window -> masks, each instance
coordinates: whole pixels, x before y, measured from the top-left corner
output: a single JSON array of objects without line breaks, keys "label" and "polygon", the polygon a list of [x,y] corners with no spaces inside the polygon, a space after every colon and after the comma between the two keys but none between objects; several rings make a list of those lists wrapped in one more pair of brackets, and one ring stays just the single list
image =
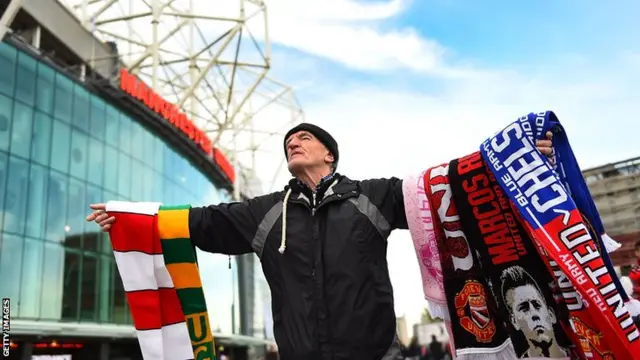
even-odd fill
[{"label": "window", "polygon": [[97,290],[98,280],[98,261],[96,256],[92,255],[88,255],[85,253],[82,264],[81,284],[80,295],[80,320],[95,321],[97,320],[97,311],[96,307],[98,298]]},{"label": "window", "polygon": [[62,318],[69,320],[77,320],[79,307],[80,297],[79,291],[80,287],[81,270],[80,268],[81,256],[73,250],[69,249],[65,249],[64,262],[64,269],[63,282],[64,290],[62,294]]},{"label": "window", "polygon": [[129,317],[129,311],[126,300],[125,293],[120,275],[117,270],[116,266],[112,266],[112,278],[113,300],[113,307],[111,321],[115,323],[122,324],[127,323]]},{"label": "window", "polygon": [[48,167],[51,154],[51,136],[53,119],[48,115],[39,111],[36,111],[34,116],[32,141],[31,146],[31,160]]},{"label": "window", "polygon": [[48,114],[53,114],[55,73],[53,69],[41,62],[38,66],[38,73],[36,93],[36,108]]},{"label": "window", "polygon": [[18,316],[22,318],[38,318],[40,315],[40,304],[42,276],[43,253],[44,247],[43,241],[37,239],[27,238],[24,241],[24,252],[22,256],[22,272],[21,281],[20,304],[20,311]]},{"label": "window", "polygon": [[0,151],[9,151],[10,138],[13,115],[13,101],[9,98],[0,94]]},{"label": "window", "polygon": [[[89,224],[85,224],[85,230],[84,235],[83,246],[84,250],[97,251],[102,247],[102,240],[110,241],[102,238],[98,225],[93,223]],[[88,185],[86,189],[86,197],[85,206],[83,206],[83,214],[89,211],[88,207],[88,204],[101,203],[106,201],[103,196],[103,191],[97,187]]]},{"label": "window", "polygon": [[106,105],[103,100],[96,96],[92,96],[91,99],[90,126],[90,135],[101,141],[105,140]]},{"label": "window", "polygon": [[60,73],[56,74],[54,100],[54,117],[67,123],[71,123],[73,96],[73,83],[70,79]]},{"label": "window", "polygon": [[111,318],[113,299],[113,288],[111,287],[112,279],[112,274],[114,265],[113,261],[113,257],[110,253],[109,255],[101,255],[99,259],[99,277],[98,282],[99,286],[98,293],[99,297],[98,302],[98,322],[109,322]]},{"label": "window", "polygon": [[117,192],[118,188],[118,158],[119,154],[117,150],[110,146],[105,146],[105,155],[104,165],[105,163],[104,187],[110,191]]},{"label": "window", "polygon": [[[2,238],[0,245],[0,277],[2,280],[2,285],[0,291],[2,298],[18,299],[20,292],[21,273],[22,265],[22,255],[24,243],[22,237],[5,233],[0,235]],[[18,314],[18,307],[19,301],[11,301],[11,309],[13,314]]]},{"label": "window", "polygon": [[43,273],[41,286],[42,290],[40,316],[43,320],[59,320],[61,316],[62,304],[62,297],[64,281],[65,267],[65,254],[62,245],[58,243],[44,242],[44,260],[42,264],[43,268]]},{"label": "window", "polygon": [[67,206],[67,219],[65,223],[66,240],[65,244],[67,247],[82,248],[81,238],[85,230],[85,226],[88,225],[85,220],[86,207],[85,196],[87,191],[85,183],[74,179],[70,179],[69,184]]},{"label": "window", "polygon": [[69,158],[71,135],[69,126],[59,121],[53,121],[51,163],[52,168],[64,173],[68,173],[69,169]]},{"label": "window", "polygon": [[103,180],[105,168],[104,157],[104,149],[105,147],[103,143],[90,138],[88,146],[89,150],[88,157],[88,172],[87,177],[90,182],[97,185],[103,185]]},{"label": "window", "polygon": [[15,77],[16,71],[15,71],[17,52],[14,48],[5,43],[0,42],[0,69],[3,69],[0,72],[0,92],[11,97],[13,96],[14,89],[15,85]]},{"label": "window", "polygon": [[48,170],[42,166],[32,163],[29,178],[28,205],[27,209],[29,209],[29,219],[26,223],[26,235],[36,238],[44,238],[47,215],[45,205],[47,203],[48,181]]},{"label": "window", "polygon": [[132,173],[131,188],[131,201],[144,201],[143,194],[144,188],[146,185],[144,181],[144,166],[141,161],[136,160],[132,160],[132,165],[131,169]]},{"label": "window", "polygon": [[159,201],[159,198],[154,200],[154,190],[156,186],[156,175],[152,168],[148,166],[143,166],[143,177],[142,175],[143,190],[142,195],[143,201]]},{"label": "window", "polygon": [[86,179],[87,170],[88,154],[87,146],[88,142],[88,139],[86,135],[74,129],[71,135],[70,167],[70,171],[71,175],[83,180]]},{"label": "window", "polygon": [[46,239],[56,242],[62,242],[65,238],[65,227],[67,204],[68,177],[54,171],[50,171],[49,176],[48,198],[47,205],[46,235]]},{"label": "window", "polygon": [[105,125],[105,130],[106,142],[111,145],[115,147],[119,147],[119,139],[120,135],[119,130],[119,124],[120,120],[118,111],[114,108],[110,106],[107,106]]},{"label": "window", "polygon": [[154,155],[155,151],[154,147],[155,143],[155,138],[153,134],[145,130],[142,134],[143,152],[144,157],[143,158],[143,162],[148,166],[153,167],[154,161]]},{"label": "window", "polygon": [[127,116],[121,113],[119,117],[120,121],[120,130],[118,135],[119,137],[119,147],[120,151],[130,154],[131,153],[132,123],[131,119]]},{"label": "window", "polygon": [[131,154],[134,159],[144,160],[144,148],[143,131],[144,131],[142,127],[139,123],[133,122],[131,125]]},{"label": "window", "polygon": [[160,173],[164,173],[164,150],[167,146],[163,141],[156,137],[155,139],[154,137],[155,146],[154,155],[155,153],[154,163],[154,169]]},{"label": "window", "polygon": [[29,159],[32,138],[32,134],[33,112],[32,107],[23,104],[19,102],[15,102],[14,106],[11,142],[11,153],[25,159]]},{"label": "window", "polygon": [[153,201],[162,202],[168,204],[172,202],[168,198],[165,194],[165,188],[164,183],[168,181],[163,175],[156,172],[154,172],[155,179],[154,184],[154,190]]},{"label": "window", "polygon": [[124,152],[120,152],[118,160],[118,194],[122,196],[126,199],[129,199],[131,192],[132,177],[131,174],[131,159]]},{"label": "window", "polygon": [[6,192],[5,195],[4,213],[3,230],[9,232],[16,233],[21,235],[24,233],[25,223],[29,173],[29,166],[27,161],[14,157],[10,157],[9,163]]},{"label": "window", "polygon": [[74,84],[74,92],[73,109],[72,124],[76,127],[81,130],[85,133],[89,133],[90,112],[90,106],[89,95],[88,91],[78,84]]},{"label": "window", "polygon": [[[7,173],[9,169],[8,163],[9,159],[7,153],[0,152],[0,209],[4,209],[6,191],[6,181]],[[3,227],[3,218],[4,217],[0,216],[0,229],[4,228]]]},{"label": "window", "polygon": [[36,92],[36,87],[37,61],[32,57],[22,52],[18,52],[17,81],[16,80],[15,98],[20,101],[28,105],[33,106]]}]

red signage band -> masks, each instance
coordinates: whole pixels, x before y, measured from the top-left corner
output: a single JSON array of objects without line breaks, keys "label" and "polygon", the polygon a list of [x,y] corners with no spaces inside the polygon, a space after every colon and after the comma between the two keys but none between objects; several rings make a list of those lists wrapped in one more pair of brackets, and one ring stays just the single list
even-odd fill
[{"label": "red signage band", "polygon": [[207,155],[212,156],[214,161],[231,182],[235,184],[235,172],[232,165],[224,154],[218,149],[213,147],[211,140],[207,136],[204,131],[200,129],[182,112],[173,104],[167,101],[134,75],[129,73],[127,69],[123,68],[120,71],[120,89],[133,97],[155,112],[184,134],[204,151]]}]

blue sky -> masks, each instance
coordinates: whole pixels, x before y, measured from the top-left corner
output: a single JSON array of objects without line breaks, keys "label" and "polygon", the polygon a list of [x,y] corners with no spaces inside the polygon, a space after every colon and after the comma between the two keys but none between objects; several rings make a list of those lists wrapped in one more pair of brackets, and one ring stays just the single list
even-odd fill
[{"label": "blue sky", "polygon": [[[354,178],[403,176],[475,151],[482,140],[525,113],[549,109],[555,111],[567,130],[579,163],[585,168],[640,155],[638,140],[640,126],[635,118],[640,109],[640,92],[637,85],[640,80],[640,2],[629,0],[609,2],[567,0],[509,1],[504,0],[470,1],[446,0],[380,1],[328,0],[322,3],[312,0],[270,0],[270,36],[273,44],[272,75],[293,85],[300,99],[308,121],[319,124],[335,135],[341,147],[341,162],[338,170]],[[397,315],[407,314],[410,321],[417,320],[423,304],[417,263],[405,259],[416,259],[407,233],[397,231],[391,236],[388,259],[396,296]]]}]

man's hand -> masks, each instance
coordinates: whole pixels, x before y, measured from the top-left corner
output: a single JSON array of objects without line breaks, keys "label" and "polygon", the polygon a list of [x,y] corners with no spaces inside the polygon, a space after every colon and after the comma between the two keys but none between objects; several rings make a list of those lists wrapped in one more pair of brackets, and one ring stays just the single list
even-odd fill
[{"label": "man's hand", "polygon": [[555,165],[556,161],[555,154],[554,150],[552,146],[552,139],[553,135],[550,131],[545,134],[547,135],[546,136],[547,140],[537,140],[536,142],[536,146],[539,151],[543,154],[546,155],[549,161],[552,165]]},{"label": "man's hand", "polygon": [[87,222],[95,221],[101,228],[102,232],[107,232],[110,230],[112,225],[115,221],[115,217],[109,215],[106,211],[106,204],[102,203],[97,204],[91,204],[90,208],[94,211],[86,217]]}]

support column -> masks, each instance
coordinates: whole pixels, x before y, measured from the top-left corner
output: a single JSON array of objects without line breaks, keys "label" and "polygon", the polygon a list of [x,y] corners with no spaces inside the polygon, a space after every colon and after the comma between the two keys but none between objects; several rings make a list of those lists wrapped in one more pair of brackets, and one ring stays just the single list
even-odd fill
[{"label": "support column", "polygon": [[6,33],[10,30],[10,26],[12,23],[21,6],[22,0],[11,0],[5,11],[0,19],[0,41],[5,38]]}]

